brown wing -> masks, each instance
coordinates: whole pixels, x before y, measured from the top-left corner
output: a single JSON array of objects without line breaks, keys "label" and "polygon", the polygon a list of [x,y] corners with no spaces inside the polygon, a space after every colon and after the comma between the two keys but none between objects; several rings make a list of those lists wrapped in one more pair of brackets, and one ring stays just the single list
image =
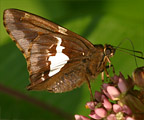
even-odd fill
[{"label": "brown wing", "polygon": [[58,33],[64,35],[66,35],[73,38],[75,38],[78,40],[75,42],[79,43],[78,42],[85,44],[86,47],[89,48],[93,47],[93,45],[87,40],[77,34],[70,31],[50,21],[38,16],[21,10],[13,9],[8,9],[4,11],[4,15],[3,20],[4,18],[4,24],[7,31],[10,35],[11,38],[16,42],[18,47],[21,51],[25,53],[25,57],[28,56],[28,50],[31,43],[33,41],[41,34]]},{"label": "brown wing", "polygon": [[[10,36],[16,43],[18,47],[23,53],[27,61],[28,68],[30,76],[31,86],[35,86],[45,82],[61,80],[62,78],[56,76],[66,76],[64,75],[68,72],[65,71],[71,71],[71,66],[75,64],[80,64],[80,60],[85,56],[89,48],[94,48],[94,47],[91,43],[82,37],[56,24],[52,22],[40,17],[27,12],[15,9],[9,9],[4,11],[4,24]],[[59,63],[59,60],[56,61],[57,57],[55,57],[56,55],[61,57],[63,58]],[[47,84],[47,89],[51,90],[52,88]],[[57,63],[54,65],[53,60]],[[46,88],[41,88],[41,90],[46,89]],[[77,77],[81,77],[78,74]],[[59,42],[61,44],[58,46]],[[62,50],[56,50],[58,49],[56,48],[60,49]],[[65,72],[62,74],[63,70]],[[53,64],[54,66],[52,66],[52,62]],[[42,86],[46,86],[46,84]],[[62,92],[63,90],[59,91]],[[70,80],[69,76],[68,77]]]}]

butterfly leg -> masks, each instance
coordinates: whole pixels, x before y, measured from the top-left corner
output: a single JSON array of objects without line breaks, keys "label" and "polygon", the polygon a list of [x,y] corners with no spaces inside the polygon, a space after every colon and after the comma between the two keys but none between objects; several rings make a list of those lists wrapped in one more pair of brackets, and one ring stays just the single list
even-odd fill
[{"label": "butterfly leg", "polygon": [[90,94],[90,101],[94,101],[94,97],[93,96],[91,87],[90,82],[87,78],[86,82],[87,81]]},{"label": "butterfly leg", "polygon": [[104,70],[101,74],[101,79],[103,83],[104,81]]},{"label": "butterfly leg", "polygon": [[104,70],[107,78],[109,78],[110,77],[106,67],[105,66]]},{"label": "butterfly leg", "polygon": [[[111,62],[109,58],[107,58],[107,60],[109,64],[108,67],[109,65],[109,72],[106,73],[109,73],[110,72],[111,64]],[[109,75],[108,77],[110,77]]]},{"label": "butterfly leg", "polygon": [[111,72],[106,70],[112,68],[112,73],[115,74],[115,70],[113,65],[109,65],[111,66],[106,66],[104,70],[101,74],[101,79],[104,84],[104,71],[105,71],[107,78],[106,76],[106,81],[109,77],[110,79],[109,73]]},{"label": "butterfly leg", "polygon": [[[109,71],[111,67],[112,67],[110,59],[107,57],[106,58],[106,59],[109,64],[109,66],[108,64]],[[110,71],[108,73],[107,69],[107,65],[104,69],[104,70],[106,74],[107,78],[110,78],[109,73]]]}]

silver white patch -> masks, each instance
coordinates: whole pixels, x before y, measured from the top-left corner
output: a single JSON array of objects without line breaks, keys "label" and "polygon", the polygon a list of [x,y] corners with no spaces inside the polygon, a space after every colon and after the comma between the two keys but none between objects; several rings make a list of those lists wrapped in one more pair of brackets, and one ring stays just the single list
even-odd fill
[{"label": "silver white patch", "polygon": [[11,31],[12,37],[13,35],[19,45],[24,51],[26,55],[28,55],[28,51],[29,45],[30,44],[28,40],[25,38],[24,39],[25,35],[22,31],[18,30],[13,30]]},{"label": "silver white patch", "polygon": [[67,31],[68,30],[60,26],[58,26],[58,32],[59,32],[65,35],[69,35],[66,33]]},{"label": "silver white patch", "polygon": [[6,10],[5,15],[5,22],[8,23],[6,24],[11,23],[15,22],[13,14],[8,10]]},{"label": "silver white patch", "polygon": [[20,46],[24,51],[26,55],[28,55],[28,51],[29,45],[30,44],[28,40],[24,38],[18,40],[17,41]]},{"label": "silver white patch", "polygon": [[58,37],[54,37],[57,38],[58,42],[57,41],[56,54],[55,56],[50,56],[48,60],[51,62],[50,67],[50,71],[48,75],[49,76],[51,77],[52,76],[59,72],[64,65],[66,64],[69,59],[69,57],[63,53],[62,52],[63,48],[64,49],[66,48],[62,46],[61,47],[62,39]]},{"label": "silver white patch", "polygon": [[11,33],[15,38],[19,40],[20,39],[25,37],[25,34],[20,30],[12,30]]}]

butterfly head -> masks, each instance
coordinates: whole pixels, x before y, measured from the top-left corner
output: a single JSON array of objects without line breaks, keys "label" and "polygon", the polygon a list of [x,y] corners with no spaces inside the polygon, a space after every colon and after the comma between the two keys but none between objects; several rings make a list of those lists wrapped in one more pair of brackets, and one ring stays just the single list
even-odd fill
[{"label": "butterfly head", "polygon": [[104,47],[104,52],[105,56],[109,57],[109,58],[113,56],[115,52],[116,49],[112,46],[108,44],[105,44]]}]

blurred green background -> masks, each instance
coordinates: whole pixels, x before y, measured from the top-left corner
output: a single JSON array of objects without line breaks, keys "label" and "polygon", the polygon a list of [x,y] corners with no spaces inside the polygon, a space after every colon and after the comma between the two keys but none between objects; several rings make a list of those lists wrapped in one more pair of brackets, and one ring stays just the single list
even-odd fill
[{"label": "blurred green background", "polygon": [[[4,88],[9,88],[10,90],[5,90],[0,87],[0,120],[8,120],[12,119],[17,120],[21,119],[22,120],[61,120],[65,119],[51,109],[54,107],[65,113],[65,115],[70,114],[72,115],[77,114],[88,115],[89,110],[85,109],[85,103],[90,100],[88,88],[86,83],[81,87],[70,92],[59,94],[54,94],[43,91],[27,91],[26,87],[29,83],[26,62],[22,54],[15,45],[10,38],[3,26],[3,10],[10,8],[15,8],[27,11],[38,15],[48,19],[58,24],[67,28],[72,31],[77,33],[91,41],[94,44],[103,44],[107,43],[113,45],[117,45],[124,39],[128,38],[133,42],[135,49],[144,52],[144,0],[78,0],[0,0],[0,85],[4,85]],[[115,68],[117,75],[121,71],[125,76],[130,75],[136,67],[134,57],[121,52],[117,51],[115,55],[111,60]],[[99,89],[99,84],[101,83],[100,76],[92,83],[93,92]],[[120,46],[124,48],[132,49],[131,43],[127,40],[123,40],[126,41]],[[42,106],[51,105],[54,106],[51,108],[40,107],[39,103],[31,102],[35,100],[35,99],[40,101],[40,104],[45,104]],[[137,59],[139,67],[140,66],[144,65],[143,60]],[[19,92],[17,93],[10,91],[13,90]],[[8,92],[1,92],[6,91]]]}]

